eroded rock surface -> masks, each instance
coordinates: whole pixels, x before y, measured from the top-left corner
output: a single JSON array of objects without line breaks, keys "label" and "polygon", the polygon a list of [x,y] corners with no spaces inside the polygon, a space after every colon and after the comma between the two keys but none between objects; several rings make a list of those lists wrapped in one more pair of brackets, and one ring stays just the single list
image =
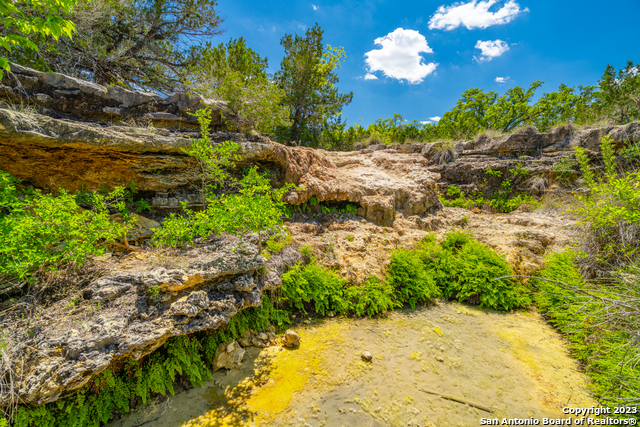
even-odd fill
[{"label": "eroded rock surface", "polygon": [[[60,188],[75,192],[84,186],[90,190],[99,189],[106,183],[112,186],[135,182],[139,192],[152,195],[152,205],[156,208],[178,208],[181,200],[193,205],[199,203],[192,184],[198,182],[199,168],[195,161],[181,150],[190,145],[189,135],[183,132],[149,133],[139,128],[105,127],[94,123],[74,122],[33,114],[0,109],[0,149],[4,154],[0,160],[0,169],[24,180],[26,184],[53,190]],[[286,199],[293,204],[300,204],[314,196],[320,201],[347,201],[361,205],[363,216],[380,224],[391,225],[396,211],[412,215],[420,215],[441,206],[434,189],[438,175],[425,169],[425,159],[417,153],[405,154],[391,150],[375,151],[367,150],[349,153],[328,152],[301,147],[288,147],[272,142],[247,141],[243,136],[235,134],[215,133],[211,136],[215,142],[233,138],[240,146],[241,166],[258,164],[273,171],[274,184],[293,183],[301,187],[300,191],[290,193]]]},{"label": "eroded rock surface", "polygon": [[62,74],[43,72],[15,64],[10,64],[11,71],[6,73],[0,81],[0,98],[13,104],[24,106],[33,106],[52,117],[72,116],[77,118],[107,122],[136,119],[164,127],[177,127],[198,128],[197,119],[191,114],[202,108],[208,107],[212,109],[212,127],[219,128],[223,127],[221,112],[225,107],[224,102],[208,99],[180,92],[164,98],[157,94],[133,91],[114,85],[105,86]]},{"label": "eroded rock surface", "polygon": [[[85,288],[80,297],[55,304],[37,315],[13,321],[10,328],[6,322],[2,326],[5,341],[12,360],[20,401],[29,404],[42,404],[56,400],[61,394],[82,387],[93,376],[123,357],[139,358],[152,352],[171,337],[224,326],[239,310],[260,305],[264,284],[259,270],[263,267],[285,269],[279,263],[283,259],[267,262],[258,252],[256,245],[249,240],[219,238],[169,260],[159,255],[139,253],[130,256],[132,262],[119,264],[118,269],[95,281]],[[284,257],[285,261],[295,262],[294,258]]]}]

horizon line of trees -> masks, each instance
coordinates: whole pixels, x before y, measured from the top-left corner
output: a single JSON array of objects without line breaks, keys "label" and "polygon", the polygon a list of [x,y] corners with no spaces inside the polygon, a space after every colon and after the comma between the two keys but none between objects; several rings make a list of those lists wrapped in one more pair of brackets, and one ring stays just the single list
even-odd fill
[{"label": "horizon line of trees", "polygon": [[566,122],[581,125],[601,122],[623,124],[640,119],[640,66],[630,61],[619,71],[609,64],[597,85],[574,88],[561,84],[556,92],[544,93],[534,104],[533,97],[544,82],[535,80],[527,89],[516,85],[502,94],[473,87],[463,93],[455,106],[444,114],[438,123],[407,122],[400,114],[380,119],[365,128],[357,124],[350,126],[341,117],[342,108],[352,101],[353,93],[339,94],[337,70],[346,56],[343,48],[323,44],[323,31],[317,23],[302,36],[287,34],[280,41],[285,51],[279,70],[272,75],[267,72],[268,61],[250,48],[242,37],[216,46],[205,39],[222,33],[222,20],[216,13],[217,0],[23,0],[0,4],[0,54],[0,77],[11,61],[42,70],[64,73],[102,84],[112,84],[134,89],[150,90],[166,94],[179,91],[188,91],[226,101],[227,107],[223,113],[231,129],[242,132],[256,131],[269,135],[280,142],[337,150],[350,150],[358,142],[398,143],[472,139],[484,132],[498,134],[511,132],[522,126],[533,126],[544,132]]}]

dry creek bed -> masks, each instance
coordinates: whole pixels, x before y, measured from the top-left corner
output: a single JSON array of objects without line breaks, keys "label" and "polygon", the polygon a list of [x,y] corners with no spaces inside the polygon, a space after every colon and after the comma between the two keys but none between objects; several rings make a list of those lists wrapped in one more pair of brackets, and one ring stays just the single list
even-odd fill
[{"label": "dry creek bed", "polygon": [[[144,425],[197,427],[228,426],[478,426],[481,418],[568,418],[562,411],[563,406],[588,407],[597,404],[589,395],[586,377],[577,370],[577,363],[570,356],[561,338],[536,312],[497,313],[455,303],[441,303],[414,310],[396,311],[381,319],[329,319],[303,324],[296,328],[303,339],[300,348],[291,350],[276,346],[263,349],[248,347],[241,370],[219,371],[203,387],[180,393],[161,402],[150,402],[132,414],[111,423],[109,427],[131,427]],[[367,350],[373,357],[371,362],[364,361],[361,356]],[[454,397],[457,401],[441,397]]]}]

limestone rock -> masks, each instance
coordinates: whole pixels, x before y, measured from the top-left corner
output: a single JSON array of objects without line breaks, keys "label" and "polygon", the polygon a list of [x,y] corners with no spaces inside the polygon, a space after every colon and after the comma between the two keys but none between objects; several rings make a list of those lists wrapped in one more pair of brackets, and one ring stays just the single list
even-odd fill
[{"label": "limestone rock", "polygon": [[233,342],[220,344],[215,354],[213,362],[213,371],[220,369],[240,369],[242,366],[242,361],[245,351],[236,341],[231,341]]},{"label": "limestone rock", "polygon": [[[115,186],[134,181],[140,193],[155,194],[151,204],[155,208],[180,208],[180,201],[186,201],[190,207],[199,203],[199,197],[193,191],[191,183],[198,181],[199,168],[195,161],[181,151],[191,143],[185,132],[151,133],[143,129],[118,126],[104,128],[97,124],[56,119],[42,115],[22,113],[0,108],[0,169],[24,180],[25,184],[47,189],[56,190],[61,187],[73,192],[78,190],[83,186],[90,190],[98,190],[105,183]],[[409,215],[422,215],[441,206],[435,190],[439,175],[425,169],[426,159],[417,153],[404,154],[388,149],[347,153],[316,150],[303,147],[288,147],[270,142],[253,142],[244,140],[241,135],[213,134],[212,141],[235,139],[240,146],[239,154],[244,158],[237,165],[241,168],[254,164],[261,164],[273,170],[274,184],[281,185],[287,182],[297,184],[302,190],[288,193],[285,198],[289,203],[300,204],[315,196],[320,201],[347,201],[361,206],[363,215],[370,220],[387,226],[392,224],[396,211]]]},{"label": "limestone rock", "polygon": [[116,119],[146,118],[155,124],[196,128],[198,127],[197,119],[189,114],[207,106],[212,107],[212,127],[223,128],[221,112],[227,106],[222,102],[182,93],[163,98],[157,94],[128,90],[115,85],[105,86],[62,74],[42,72],[15,64],[10,64],[11,73],[6,73],[0,83],[0,99],[17,104],[36,104],[52,116],[69,115],[86,119],[109,121]]},{"label": "limestone rock", "polygon": [[372,362],[373,357],[371,353],[368,351],[364,351],[361,355],[361,359],[366,362]]},{"label": "limestone rock", "polygon": [[288,329],[282,338],[282,345],[285,347],[299,347],[300,345],[300,337],[298,333],[291,329]]},{"label": "limestone rock", "polygon": [[[10,358],[21,366],[15,366],[14,372],[23,372],[14,378],[17,384],[16,389],[22,402],[37,405],[54,401],[61,395],[82,387],[91,377],[108,367],[113,361],[128,357],[136,359],[151,353],[171,337],[222,327],[239,311],[261,303],[261,280],[252,280],[257,271],[264,267],[266,262],[252,243],[244,242],[241,250],[236,250],[240,243],[238,239],[219,239],[208,245],[192,249],[181,255],[179,268],[161,267],[147,259],[135,262],[127,268],[113,271],[90,284],[84,291],[81,298],[72,304],[64,299],[43,310],[41,317],[22,320],[18,318],[1,324]],[[238,352],[234,350],[226,354],[227,360],[238,361]],[[4,393],[0,399],[8,399]]]}]

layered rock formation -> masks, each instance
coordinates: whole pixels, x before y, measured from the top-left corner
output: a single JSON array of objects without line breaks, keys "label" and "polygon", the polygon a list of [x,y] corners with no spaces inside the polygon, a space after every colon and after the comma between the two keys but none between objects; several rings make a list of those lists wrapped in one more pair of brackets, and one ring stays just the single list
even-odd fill
[{"label": "layered rock formation", "polygon": [[[93,376],[125,357],[137,359],[154,351],[171,337],[224,326],[238,311],[261,304],[262,291],[280,286],[281,282],[259,272],[264,266],[266,270],[283,270],[297,262],[300,256],[296,248],[290,247],[268,261],[258,254],[256,236],[252,236],[254,241],[218,238],[186,252],[179,257],[166,256],[158,252],[133,255],[84,289],[78,298],[61,301],[38,313],[12,322],[10,328],[6,321],[2,323],[3,339],[7,347],[7,354],[13,363],[13,376],[19,401],[28,404],[42,404],[54,401],[62,394],[82,387]],[[0,396],[0,405],[8,404],[9,394],[3,392]]]},{"label": "layered rock formation", "polygon": [[212,126],[219,128],[223,127],[221,112],[224,108],[224,102],[179,93],[164,98],[157,94],[132,91],[114,85],[105,86],[57,73],[42,72],[11,63],[11,72],[5,74],[0,83],[0,99],[24,109],[29,106],[35,107],[45,114],[58,118],[73,117],[74,119],[98,121],[111,124],[115,121],[128,120],[140,121],[145,124],[154,123],[164,127],[189,128],[198,127],[197,119],[191,114],[207,106],[213,109]]},{"label": "layered rock formation", "polygon": [[[145,111],[148,119],[150,109],[193,109],[202,107],[202,100],[182,103],[180,96],[162,100],[155,95],[135,93],[111,86],[107,88],[54,73],[43,73],[14,65],[13,75],[7,74],[0,89],[0,99],[14,104],[27,100],[39,103],[39,110],[27,112],[9,108],[0,108],[0,169],[24,180],[25,184],[50,190],[62,188],[75,192],[83,187],[92,190],[135,182],[140,193],[151,199],[155,208],[178,208],[183,201],[194,207],[199,199],[196,192],[199,170],[195,161],[182,151],[191,144],[190,138],[200,136],[197,132],[168,128],[126,126],[122,119]],[[287,195],[287,202],[300,205],[314,196],[320,201],[346,201],[359,204],[365,217],[380,224],[391,225],[397,211],[410,215],[420,215],[441,206],[434,190],[438,176],[424,169],[425,159],[417,153],[375,152],[366,150],[355,153],[334,153],[300,147],[288,147],[274,143],[263,137],[254,137],[249,142],[244,135],[215,132],[210,135],[213,141],[233,140],[240,145],[241,166],[256,165],[271,170],[274,184],[280,186],[286,182],[298,185],[300,190]],[[114,124],[101,121],[105,108],[117,108],[122,110],[121,118]],[[22,87],[6,85],[12,77],[21,83]],[[68,115],[81,116],[84,121],[68,120]]]}]

